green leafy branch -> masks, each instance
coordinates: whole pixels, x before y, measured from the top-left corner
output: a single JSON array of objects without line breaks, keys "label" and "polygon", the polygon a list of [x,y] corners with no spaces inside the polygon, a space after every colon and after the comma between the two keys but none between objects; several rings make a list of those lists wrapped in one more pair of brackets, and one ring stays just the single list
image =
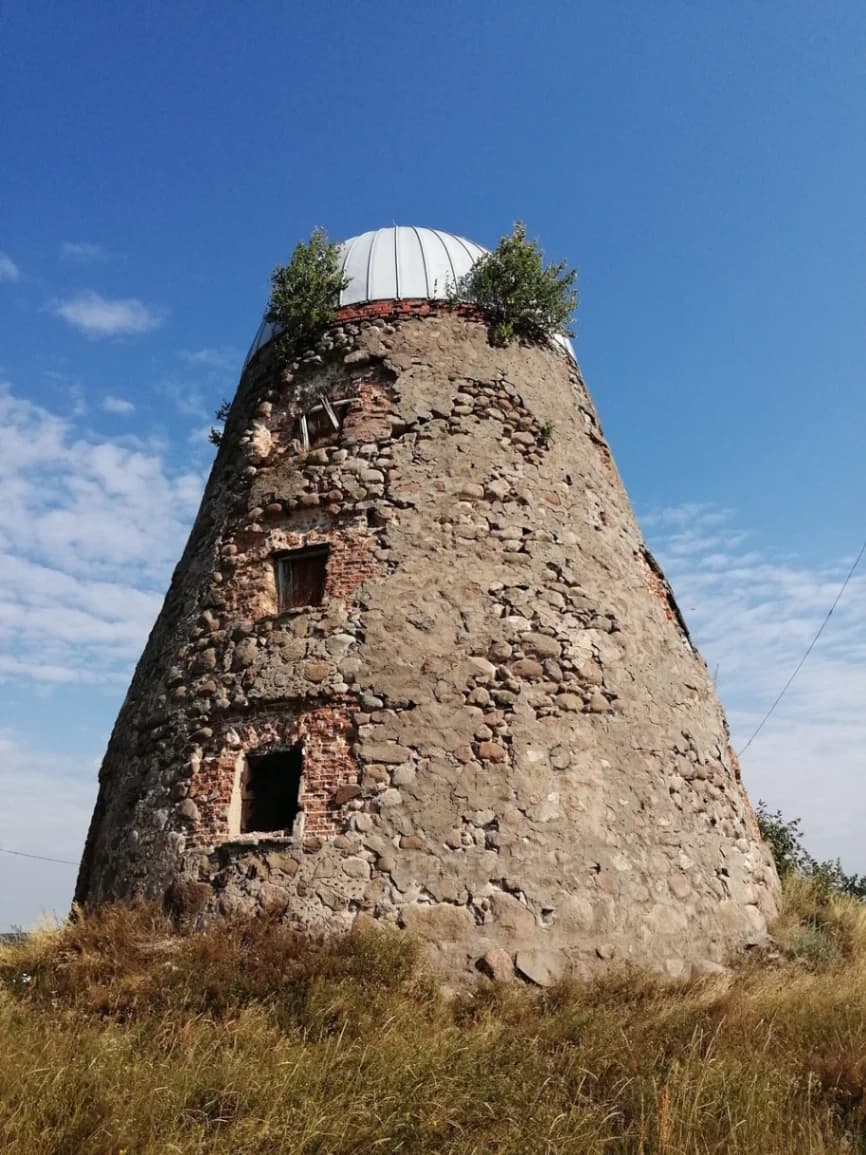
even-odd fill
[{"label": "green leafy branch", "polygon": [[571,319],[577,305],[576,270],[567,268],[566,261],[546,265],[538,242],[527,239],[525,224],[517,221],[510,235],[502,237],[496,249],[482,256],[465,275],[449,286],[448,299],[450,304],[473,303],[480,309],[488,324],[490,343],[501,347],[517,339],[535,341],[556,336],[572,336]]},{"label": "green leafy branch", "polygon": [[329,241],[324,228],[313,229],[308,241],[297,244],[288,263],[276,266],[271,274],[271,291],[265,319],[280,328],[274,343],[283,362],[294,360],[302,350],[320,337],[331,322],[339,301],[340,294],[348,282],[339,264],[339,244]]}]

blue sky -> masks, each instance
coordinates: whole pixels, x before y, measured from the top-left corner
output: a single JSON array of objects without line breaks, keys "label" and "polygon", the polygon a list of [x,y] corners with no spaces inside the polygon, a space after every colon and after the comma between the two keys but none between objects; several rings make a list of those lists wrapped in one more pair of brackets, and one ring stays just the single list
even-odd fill
[{"label": "blue sky", "polygon": [[[521,217],[552,258],[567,258],[581,274],[576,349],[637,513],[671,579],[743,743],[808,643],[864,535],[864,373],[866,110],[863,99],[866,10],[858,3],[477,3],[206,4],[202,1],[62,5],[11,1],[0,24],[0,616],[0,846],[76,860],[95,793],[95,772],[127,682],[182,547],[212,455],[205,435],[219,401],[230,395],[265,302],[269,270],[319,223],[336,239],[390,223],[434,225],[491,245]],[[860,572],[791,694],[744,759],[750,793],[803,818],[812,850],[866,871],[861,832],[866,821],[866,574]],[[0,856],[0,927],[66,908],[75,868]]]}]

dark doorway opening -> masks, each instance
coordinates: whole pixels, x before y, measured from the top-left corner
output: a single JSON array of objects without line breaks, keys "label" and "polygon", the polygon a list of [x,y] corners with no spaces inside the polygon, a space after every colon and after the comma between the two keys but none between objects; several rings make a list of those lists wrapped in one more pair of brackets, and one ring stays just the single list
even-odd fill
[{"label": "dark doorway opening", "polygon": [[303,766],[303,745],[299,742],[290,747],[248,756],[242,779],[241,833],[291,831],[296,817],[301,809],[300,794]]}]

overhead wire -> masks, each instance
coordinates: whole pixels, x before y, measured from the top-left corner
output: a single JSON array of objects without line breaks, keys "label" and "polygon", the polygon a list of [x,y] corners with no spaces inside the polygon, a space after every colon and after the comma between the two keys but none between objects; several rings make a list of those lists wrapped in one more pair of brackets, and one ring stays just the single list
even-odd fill
[{"label": "overhead wire", "polygon": [[71,860],[67,860],[19,851],[6,848],[0,847],[0,853],[43,861],[61,864],[77,866],[77,862]]},{"label": "overhead wire", "polygon": [[782,700],[808,658],[817,643],[846,590],[866,551],[866,541],[865,539],[833,602],[818,629],[792,673],[775,700],[769,708],[746,743],[738,752],[738,757],[742,757],[757,737]]}]

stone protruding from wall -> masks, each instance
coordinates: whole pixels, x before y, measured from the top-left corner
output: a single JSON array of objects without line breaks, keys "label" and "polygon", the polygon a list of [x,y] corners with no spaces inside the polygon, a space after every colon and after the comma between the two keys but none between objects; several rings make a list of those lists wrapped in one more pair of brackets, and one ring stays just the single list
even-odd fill
[{"label": "stone protruding from wall", "polygon": [[[779,885],[744,792],[720,704],[662,573],[644,544],[578,368],[559,347],[492,348],[472,311],[381,303],[343,318],[294,374],[280,374],[264,349],[242,379],[193,531],[111,737],[78,884],[79,902],[156,897],[186,922],[263,910],[315,931],[345,931],[359,915],[402,925],[426,940],[443,965],[545,982],[633,961],[679,976],[763,938]],[[300,810],[289,830],[243,833],[241,817],[249,760],[279,750],[303,750]],[[280,609],[277,559],[309,545],[328,548],[322,603]]]}]

